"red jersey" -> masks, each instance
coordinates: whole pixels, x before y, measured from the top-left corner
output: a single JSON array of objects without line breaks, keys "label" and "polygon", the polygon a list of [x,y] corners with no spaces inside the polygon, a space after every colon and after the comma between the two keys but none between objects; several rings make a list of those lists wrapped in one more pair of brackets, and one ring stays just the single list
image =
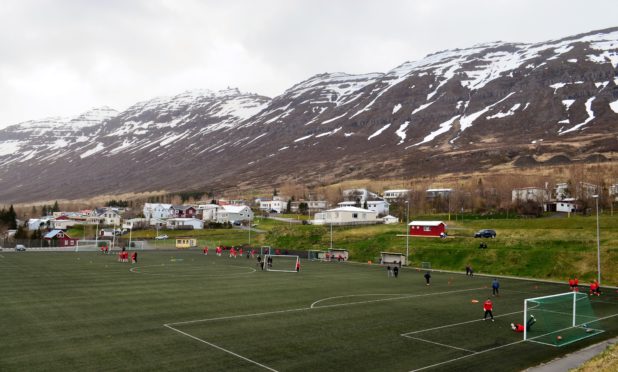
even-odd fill
[{"label": "red jersey", "polygon": [[570,286],[574,286],[575,284],[575,283],[574,279],[569,279],[569,284]]},{"label": "red jersey", "polygon": [[523,332],[524,330],[524,326],[520,324],[516,324],[515,327],[515,332]]},{"label": "red jersey", "polygon": [[493,305],[491,301],[492,300],[488,300],[484,303],[483,307],[485,311],[491,311],[493,309]]},{"label": "red jersey", "polygon": [[574,281],[574,285],[577,286],[579,282],[577,277],[576,279],[575,277]]}]

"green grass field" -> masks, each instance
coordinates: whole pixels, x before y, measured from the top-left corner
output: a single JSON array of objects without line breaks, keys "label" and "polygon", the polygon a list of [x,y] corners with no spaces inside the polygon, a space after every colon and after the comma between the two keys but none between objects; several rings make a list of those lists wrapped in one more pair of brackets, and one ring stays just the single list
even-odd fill
[{"label": "green grass field", "polygon": [[422,272],[404,268],[398,279],[389,278],[383,266],[349,263],[303,262],[301,273],[262,272],[257,270],[253,260],[201,255],[197,250],[187,251],[139,251],[139,264],[117,263],[115,257],[91,253],[28,252],[20,253],[0,252],[0,320],[0,371],[79,370],[206,370],[211,371],[254,370],[300,371],[315,370],[453,370],[514,371],[529,367],[618,334],[618,293],[613,289],[591,300],[596,316],[603,319],[597,325],[605,333],[562,347],[557,347],[522,341],[522,335],[510,330],[510,322],[522,322],[523,299],[568,291],[567,285],[501,278],[502,296],[493,298],[496,322],[482,321],[482,303],[489,295],[491,278],[434,272],[431,286],[425,286]]}]

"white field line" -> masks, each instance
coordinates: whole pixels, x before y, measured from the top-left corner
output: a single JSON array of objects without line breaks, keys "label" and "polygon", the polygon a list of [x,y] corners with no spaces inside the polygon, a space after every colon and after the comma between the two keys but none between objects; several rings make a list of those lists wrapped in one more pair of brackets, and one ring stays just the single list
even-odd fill
[{"label": "white field line", "polygon": [[[409,337],[409,335],[420,333],[422,333],[434,330],[446,328],[460,325],[467,324],[475,322],[484,321],[484,320],[485,319],[481,318],[480,319],[476,319],[467,321],[440,326],[421,330],[404,333],[400,335],[404,337]],[[517,312],[513,312],[494,316],[494,318],[503,317],[515,314],[521,313],[524,311],[515,311]]]},{"label": "white field line", "polygon": [[424,339],[410,336],[404,336],[411,339],[418,340],[424,342],[446,347],[464,351],[471,353],[477,353],[474,351],[450,345],[440,343]]},{"label": "white field line", "polygon": [[470,354],[462,356],[462,357],[455,358],[441,362],[426,366],[412,370],[411,372],[424,370],[427,369],[439,366],[463,359],[480,354],[506,347],[510,346],[524,342],[524,340],[520,340],[515,342],[499,346]]},{"label": "white field line", "polygon": [[277,372],[277,370],[260,363],[248,358],[224,348],[212,343],[208,342],[204,340],[187,333],[179,330],[169,325],[165,325],[165,327],[181,334],[195,340],[210,346],[224,352],[246,361],[268,370],[275,372]]},{"label": "white field line", "polygon": [[[412,370],[411,372],[419,371],[439,366],[473,356],[491,351],[510,346],[521,343],[526,341],[530,341],[549,346],[555,347],[555,345],[544,343],[539,341],[535,341],[535,339],[554,333],[562,331],[563,330],[558,331],[552,332],[545,334],[533,337],[526,340],[522,340],[511,343],[488,349],[477,352],[460,357],[451,359],[441,362],[419,368]],[[603,317],[591,322],[591,323],[618,316],[618,314],[614,314],[609,316]],[[570,329],[574,327],[570,327],[562,330]]]},{"label": "white field line", "polygon": [[[279,314],[302,311],[339,306],[363,304],[376,302],[381,300],[358,301],[351,303],[320,306],[314,307],[314,304],[320,301],[319,299],[309,307],[266,312],[250,314],[243,314],[239,315],[213,318],[188,321],[164,324],[166,328],[171,329],[181,334],[208,345],[245,360],[269,370],[274,371],[276,370],[259,363],[216,345],[194,336],[186,332],[181,331],[173,327],[175,325],[184,325],[196,323],[240,318],[262,316],[274,314]],[[390,298],[387,300],[404,299],[423,296],[439,294],[445,294],[484,289],[484,288],[477,288],[443,292],[428,294],[421,294],[405,296],[394,298]]]},{"label": "white field line", "polygon": [[370,294],[362,295],[364,294],[348,295],[331,297],[318,300],[311,304],[310,308],[324,308],[362,304],[388,301],[404,299],[436,295],[457,293],[464,292],[480,290],[487,289],[483,287],[476,288],[457,290],[441,292],[431,293],[415,294],[405,295],[398,297],[393,297],[381,299],[362,301],[351,302],[345,303],[328,305],[316,306],[315,305],[321,302],[333,299],[353,297],[366,296],[373,296],[388,295],[386,294]]}]

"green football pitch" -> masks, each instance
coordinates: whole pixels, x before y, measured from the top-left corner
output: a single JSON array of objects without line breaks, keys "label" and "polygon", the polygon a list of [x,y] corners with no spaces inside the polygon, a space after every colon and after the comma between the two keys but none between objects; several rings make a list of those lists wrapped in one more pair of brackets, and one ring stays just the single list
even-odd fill
[{"label": "green football pitch", "polygon": [[[116,257],[93,253],[27,252],[18,253],[0,252],[0,371],[92,370],[321,371],[381,371],[444,370],[515,371],[544,362],[618,334],[618,294],[614,288],[590,300],[598,321],[594,327],[605,332],[562,347],[557,347],[523,340],[522,334],[510,330],[510,322],[522,322],[524,299],[566,292],[568,285],[502,278],[500,297],[491,297],[491,278],[449,273],[433,272],[430,286],[425,285],[422,271],[404,268],[397,279],[388,276],[385,267],[365,264],[303,261],[300,273],[260,271],[253,259],[206,256],[197,251],[140,251],[138,264],[118,263]],[[482,303],[490,296],[494,303],[495,322],[483,321]]]}]

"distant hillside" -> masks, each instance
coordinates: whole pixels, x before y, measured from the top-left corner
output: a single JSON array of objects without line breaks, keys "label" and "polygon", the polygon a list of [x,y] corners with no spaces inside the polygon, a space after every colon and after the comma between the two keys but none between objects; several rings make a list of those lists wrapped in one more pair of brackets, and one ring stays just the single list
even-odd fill
[{"label": "distant hillside", "polygon": [[387,72],[357,75],[326,73],[313,76],[272,99],[231,89],[219,92],[197,91],[138,103],[120,113],[104,107],[70,119],[59,118],[25,122],[0,130],[0,202],[10,202],[84,197],[128,192],[270,186],[292,179],[308,184],[360,178],[387,178],[477,171],[598,161],[616,161],[618,139],[618,27],[536,44],[494,42],[434,53],[418,61],[407,62]]}]

